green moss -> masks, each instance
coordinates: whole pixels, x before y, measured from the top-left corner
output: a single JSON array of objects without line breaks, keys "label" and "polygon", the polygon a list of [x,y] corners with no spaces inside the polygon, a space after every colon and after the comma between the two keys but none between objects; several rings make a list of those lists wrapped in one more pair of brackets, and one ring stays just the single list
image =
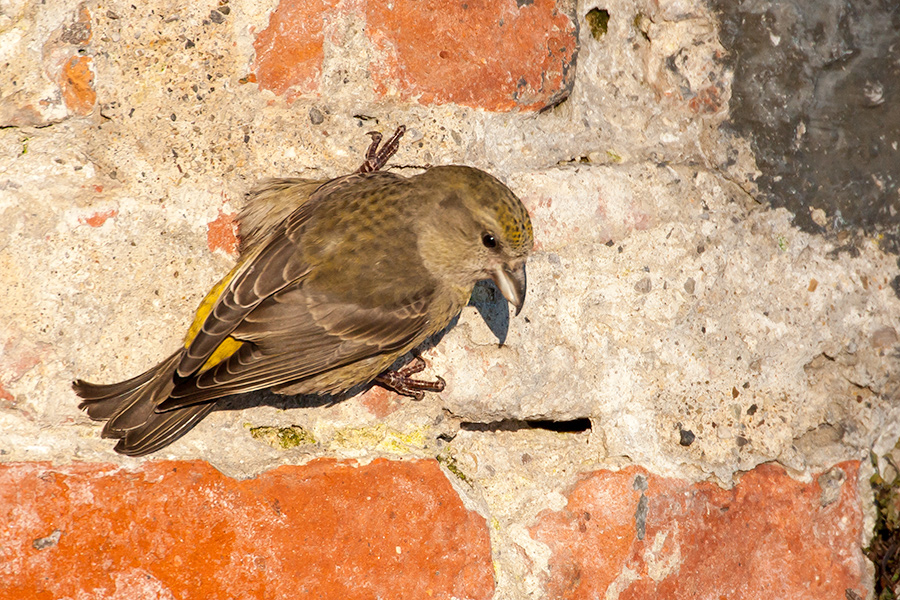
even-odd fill
[{"label": "green moss", "polygon": [[263,426],[250,428],[251,437],[263,441],[276,448],[286,449],[295,448],[303,445],[314,444],[316,443],[314,436],[303,428],[297,425],[288,427],[280,427]]},{"label": "green moss", "polygon": [[880,600],[897,600],[900,589],[900,556],[896,549],[900,544],[900,471],[888,454],[884,457],[894,472],[894,476],[889,483],[878,470],[878,460],[874,453],[870,456],[875,467],[875,472],[870,481],[873,490],[877,514],[876,525],[869,547],[865,549],[866,556],[873,562],[875,569],[875,599]]},{"label": "green moss", "polygon": [[610,17],[608,10],[603,9],[599,9],[595,7],[586,13],[586,19],[591,32],[592,37],[597,40],[607,33],[608,29],[608,24]]},{"label": "green moss", "polygon": [[463,482],[471,484],[469,479],[459,467],[456,460],[451,455],[444,453],[435,457],[437,461],[455,476]]}]

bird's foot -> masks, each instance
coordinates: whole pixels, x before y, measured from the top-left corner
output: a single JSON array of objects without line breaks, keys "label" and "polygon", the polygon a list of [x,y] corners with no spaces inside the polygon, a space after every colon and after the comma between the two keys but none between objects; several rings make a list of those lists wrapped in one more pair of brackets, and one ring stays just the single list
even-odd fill
[{"label": "bird's foot", "polygon": [[426,368],[426,362],[420,355],[415,354],[412,361],[405,366],[395,371],[387,371],[376,377],[374,381],[378,384],[401,395],[407,396],[419,401],[423,399],[425,391],[440,392],[445,389],[446,383],[443,378],[436,376],[436,381],[425,381],[411,378],[411,376],[421,372]]},{"label": "bird's foot", "polygon": [[402,124],[379,150],[379,146],[383,137],[381,133],[376,131],[368,132],[368,135],[373,139],[366,153],[366,159],[357,172],[362,173],[374,172],[380,170],[397,151],[399,147],[399,142],[406,131],[406,127]]}]

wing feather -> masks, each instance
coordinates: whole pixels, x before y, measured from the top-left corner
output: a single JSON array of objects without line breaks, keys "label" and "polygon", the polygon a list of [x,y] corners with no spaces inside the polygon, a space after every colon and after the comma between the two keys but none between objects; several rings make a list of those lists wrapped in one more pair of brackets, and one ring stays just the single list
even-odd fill
[{"label": "wing feather", "polygon": [[294,241],[282,232],[271,237],[268,244],[259,248],[238,270],[219,297],[180,361],[176,372],[179,377],[185,378],[198,371],[215,350],[235,329],[247,315],[268,297],[304,276],[310,269],[298,251]]},{"label": "wing feather", "polygon": [[[417,297],[395,309],[364,308],[351,304],[327,300],[326,294],[307,292],[303,281],[273,295],[248,314],[232,333],[232,337],[247,342],[228,359],[191,379],[179,383],[157,410],[167,411],[204,402],[212,398],[290,384],[314,378],[319,375],[379,355],[391,355],[391,360],[421,342],[430,332],[426,297]],[[351,381],[347,387],[370,379],[378,373],[362,374],[361,381]]]}]

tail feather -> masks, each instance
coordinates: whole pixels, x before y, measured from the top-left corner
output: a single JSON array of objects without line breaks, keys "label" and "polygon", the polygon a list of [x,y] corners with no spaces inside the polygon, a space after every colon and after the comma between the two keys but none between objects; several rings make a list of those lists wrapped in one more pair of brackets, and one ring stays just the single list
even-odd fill
[{"label": "tail feather", "polygon": [[[138,376],[124,381],[112,384],[95,384],[79,379],[73,383],[73,388],[84,401],[78,406],[82,409],[95,406],[102,400],[115,399],[126,393],[139,389],[157,377],[163,367],[176,356],[180,356],[182,351],[179,351],[155,367]],[[97,416],[98,419],[109,418],[102,416]]]},{"label": "tail feather", "polygon": [[138,376],[122,382],[111,384],[94,384],[81,380],[76,380],[73,384],[73,389],[83,400],[78,407],[84,409],[92,419],[112,421],[131,411],[146,413],[148,408],[151,410],[168,396],[168,390],[165,397],[159,398],[167,383],[174,387],[173,374],[183,351],[178,351],[159,364]]},{"label": "tail feather", "polygon": [[161,363],[141,375],[123,382],[106,385],[100,385],[78,380],[74,382],[73,389],[83,400],[79,405],[92,419],[106,421],[102,434],[104,438],[116,438],[120,440],[115,448],[116,452],[132,456],[137,456],[153,452],[171,443],[189,431],[215,407],[214,401],[164,413],[156,412],[157,407],[168,397],[175,385],[174,376],[183,352],[179,350]]},{"label": "tail feather", "polygon": [[153,413],[149,419],[140,427],[125,432],[114,448],[117,452],[130,456],[140,456],[157,451],[177,440],[189,431],[212,411],[215,406],[214,401],[205,404],[197,405],[164,413]]}]

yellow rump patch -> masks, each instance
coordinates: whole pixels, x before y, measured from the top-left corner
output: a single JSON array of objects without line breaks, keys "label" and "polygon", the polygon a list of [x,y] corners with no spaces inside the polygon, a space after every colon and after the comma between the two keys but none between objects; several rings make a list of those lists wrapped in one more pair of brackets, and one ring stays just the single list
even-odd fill
[{"label": "yellow rump patch", "polygon": [[[238,264],[221,280],[212,288],[200,304],[196,312],[194,320],[185,337],[185,348],[189,347],[197,336],[220,296],[230,283],[242,265]],[[203,365],[200,370],[205,371],[225,360],[237,351],[244,343],[229,337],[221,342]]]},{"label": "yellow rump patch", "polygon": [[237,340],[229,336],[217,347],[200,369],[201,373],[213,367],[227,359],[236,352],[244,343]]}]

